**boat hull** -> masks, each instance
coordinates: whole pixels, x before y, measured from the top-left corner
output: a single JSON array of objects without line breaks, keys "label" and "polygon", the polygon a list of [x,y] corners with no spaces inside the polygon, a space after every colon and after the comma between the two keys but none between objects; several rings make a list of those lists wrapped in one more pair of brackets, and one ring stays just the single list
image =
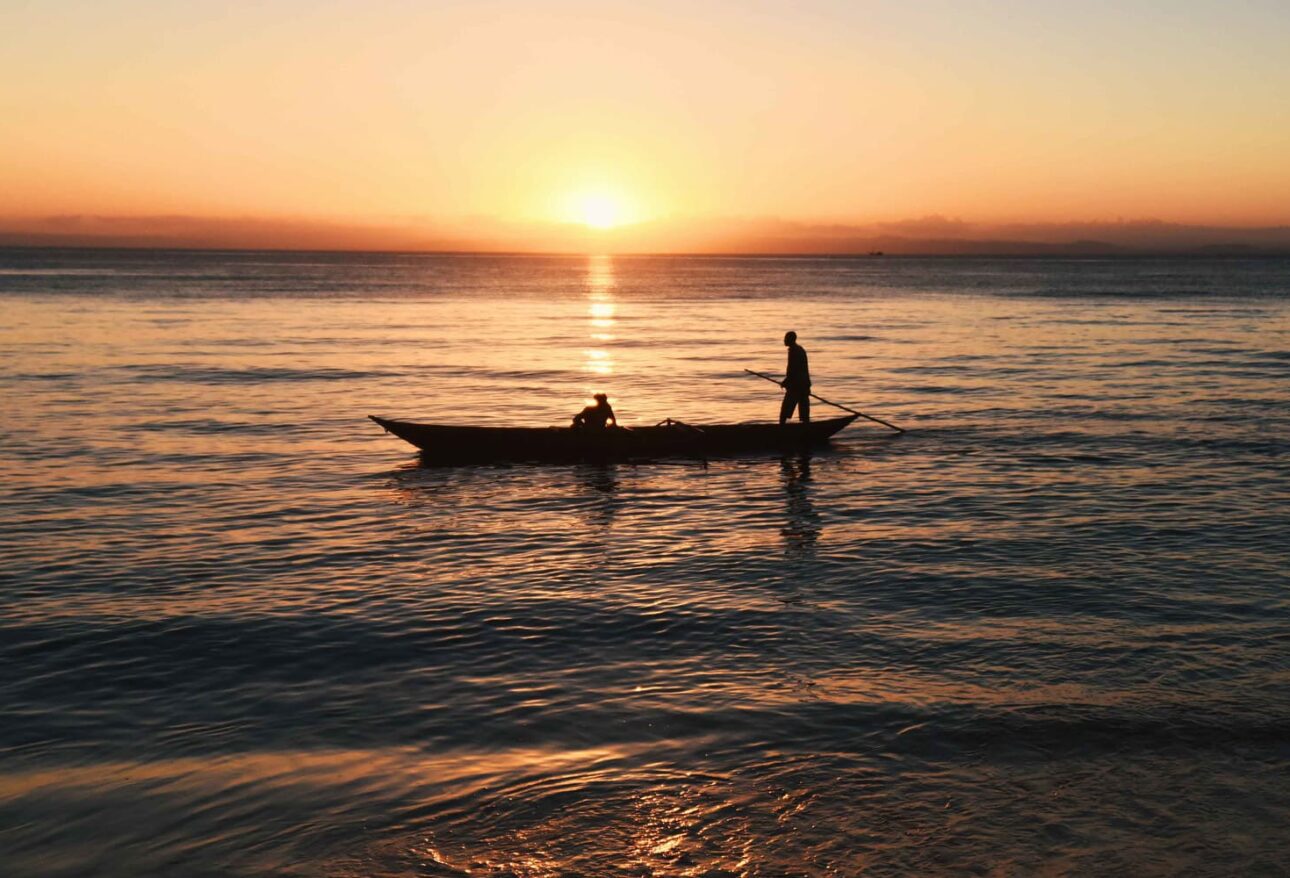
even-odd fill
[{"label": "boat hull", "polygon": [[418,448],[426,460],[434,462],[517,461],[561,461],[591,459],[621,459],[684,456],[704,457],[757,451],[790,450],[821,445],[856,419],[852,416],[783,425],[773,424],[668,425],[600,430],[581,430],[553,427],[538,428],[431,425],[369,416],[376,424]]}]

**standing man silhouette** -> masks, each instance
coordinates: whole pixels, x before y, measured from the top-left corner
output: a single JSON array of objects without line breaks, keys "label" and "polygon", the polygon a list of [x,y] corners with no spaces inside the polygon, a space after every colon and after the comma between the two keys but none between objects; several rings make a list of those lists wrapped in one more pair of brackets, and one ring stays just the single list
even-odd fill
[{"label": "standing man silhouette", "polygon": [[784,344],[788,349],[787,367],[784,380],[780,382],[785,392],[780,412],[779,423],[783,426],[796,408],[802,423],[810,423],[810,392],[811,384],[807,354],[804,348],[797,344],[797,334],[790,330],[784,337]]}]

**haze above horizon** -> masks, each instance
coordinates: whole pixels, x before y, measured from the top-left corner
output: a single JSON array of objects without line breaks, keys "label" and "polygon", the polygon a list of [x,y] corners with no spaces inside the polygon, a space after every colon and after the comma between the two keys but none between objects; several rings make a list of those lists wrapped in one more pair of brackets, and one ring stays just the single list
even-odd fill
[{"label": "haze above horizon", "polygon": [[[10,122],[0,140],[0,242],[86,240],[373,248],[683,250],[825,250],[842,239],[860,246],[897,234],[943,238],[1012,234],[1019,240],[1044,241],[1044,230],[1100,228],[1119,219],[1152,218],[1182,227],[1290,226],[1289,6],[1279,2],[1086,3],[949,2],[652,3],[496,0],[430,5],[402,0],[207,5],[150,0],[52,1],[0,7],[0,28],[12,38],[0,59],[0,105]],[[1178,231],[1181,244],[1222,241]]]}]

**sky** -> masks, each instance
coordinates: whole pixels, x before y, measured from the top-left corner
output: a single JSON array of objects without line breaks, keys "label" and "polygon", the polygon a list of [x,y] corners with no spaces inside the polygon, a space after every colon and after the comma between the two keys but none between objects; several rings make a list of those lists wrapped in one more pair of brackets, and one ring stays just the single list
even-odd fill
[{"label": "sky", "polygon": [[1286,0],[1014,2],[1000,0],[585,2],[330,0],[209,3],[162,0],[0,0],[0,231],[215,240],[222,235],[267,246],[335,242],[335,246],[568,249],[608,242],[619,249],[740,249],[730,230],[853,229],[858,238],[909,221],[964,223],[981,231],[1151,221],[1190,227],[1290,226],[1290,5]]}]

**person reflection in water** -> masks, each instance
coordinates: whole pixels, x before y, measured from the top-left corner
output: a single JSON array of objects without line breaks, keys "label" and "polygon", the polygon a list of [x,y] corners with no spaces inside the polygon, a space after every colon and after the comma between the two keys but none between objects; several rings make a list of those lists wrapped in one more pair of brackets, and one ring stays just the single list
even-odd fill
[{"label": "person reflection in water", "polygon": [[616,426],[616,420],[613,410],[608,401],[606,393],[596,393],[593,397],[595,404],[586,407],[572,419],[572,428],[598,430]]},{"label": "person reflection in water", "polygon": [[787,367],[784,380],[780,384],[786,390],[781,406],[779,422],[783,426],[796,408],[802,423],[810,423],[810,394],[811,382],[807,354],[804,348],[797,343],[797,334],[791,330],[784,335],[784,344],[788,349]]},{"label": "person reflection in water", "polygon": [[790,557],[805,557],[813,554],[822,529],[820,516],[811,500],[812,488],[811,458],[809,454],[784,457],[781,462],[781,473],[787,501],[787,521],[781,532],[785,539],[785,556]]}]

